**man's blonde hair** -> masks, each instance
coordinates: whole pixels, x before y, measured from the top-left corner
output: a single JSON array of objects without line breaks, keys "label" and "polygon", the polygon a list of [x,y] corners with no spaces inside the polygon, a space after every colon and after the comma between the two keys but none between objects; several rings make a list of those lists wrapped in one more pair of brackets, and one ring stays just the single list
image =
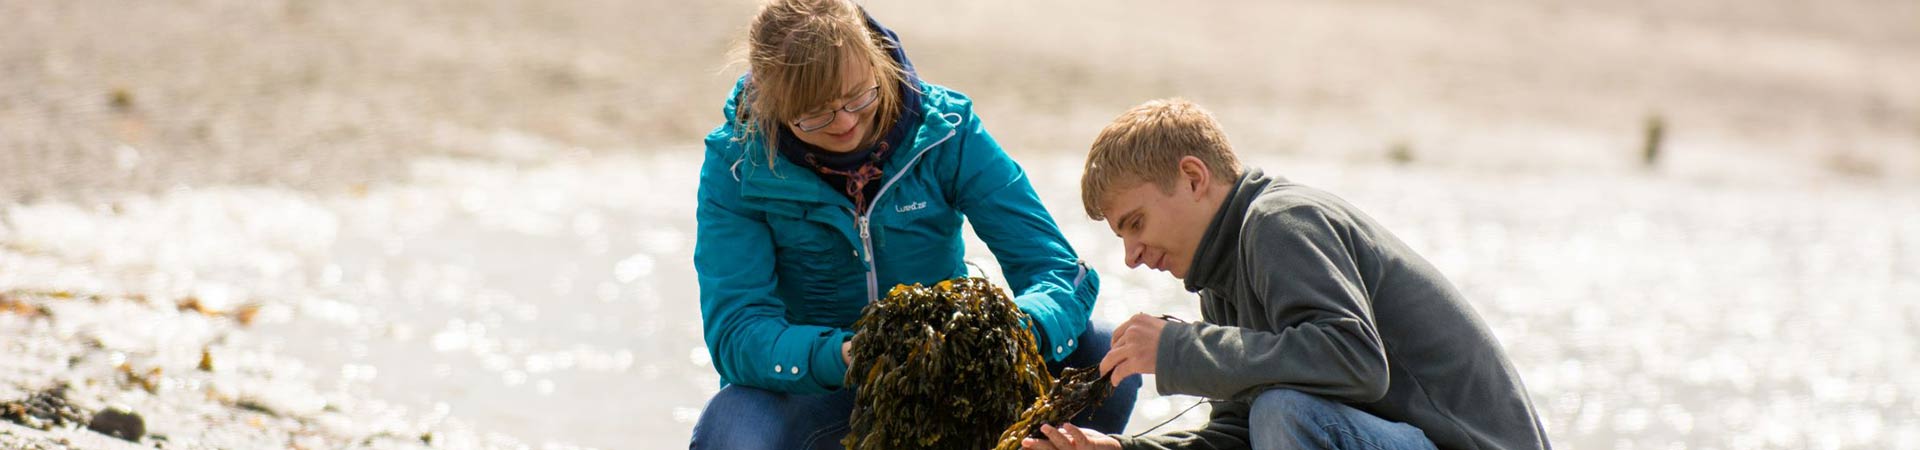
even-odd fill
[{"label": "man's blonde hair", "polygon": [[1095,220],[1105,220],[1102,203],[1112,193],[1144,183],[1152,183],[1164,193],[1172,192],[1173,184],[1179,177],[1179,161],[1186,156],[1193,156],[1204,162],[1216,182],[1232,183],[1240,177],[1241,167],[1223,129],[1210,112],[1185,99],[1174,98],[1148,101],[1121,114],[1105,127],[1095,139],[1089,152],[1082,180],[1083,205],[1089,217]]}]

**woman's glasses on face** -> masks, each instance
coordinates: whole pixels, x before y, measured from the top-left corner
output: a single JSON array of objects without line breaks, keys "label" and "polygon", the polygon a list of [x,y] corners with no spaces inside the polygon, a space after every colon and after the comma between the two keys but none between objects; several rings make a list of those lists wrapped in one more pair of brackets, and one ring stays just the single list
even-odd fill
[{"label": "woman's glasses on face", "polygon": [[827,126],[833,122],[839,112],[856,113],[862,111],[876,103],[878,99],[878,84],[847,100],[845,104],[836,109],[807,115],[791,123],[802,132],[810,132],[818,130]]}]

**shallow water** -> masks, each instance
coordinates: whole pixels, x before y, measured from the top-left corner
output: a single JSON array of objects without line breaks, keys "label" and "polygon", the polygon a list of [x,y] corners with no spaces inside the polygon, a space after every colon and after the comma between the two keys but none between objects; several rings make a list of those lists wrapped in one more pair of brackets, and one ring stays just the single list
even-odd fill
[{"label": "shallow water", "polygon": [[[319,374],[321,389],[390,401],[418,414],[457,416],[479,428],[549,447],[677,447],[718,385],[703,346],[691,258],[698,149],[677,148],[634,157],[555,153],[543,162],[510,164],[451,159],[414,160],[411,181],[326,194],[268,188],[183,189],[96,206],[49,203],[7,206],[0,227],[0,257],[46,260],[0,276],[0,288],[44,288],[198,297],[216,305],[264,302],[260,321],[229,345],[287,356]],[[1496,332],[1518,366],[1554,441],[1564,448],[1908,448],[1920,446],[1920,377],[1912,377],[1920,334],[1920,188],[1814,180],[1704,181],[1642,173],[1513,173],[1343,165],[1254,157],[1252,163],[1341,195],[1380,220],[1452,278]],[[1079,214],[1076,155],[1036,155],[1022,160],[1069,239],[1104,277],[1095,319],[1116,323],[1138,310],[1198,318],[1193,298],[1165,274],[1121,267],[1121,248],[1106,227]],[[1156,395],[1149,382],[1136,409],[1132,432],[1162,421],[1196,400]],[[974,238],[969,252],[997,279],[997,268]],[[1162,429],[1186,428],[1205,418],[1204,406]]]}]

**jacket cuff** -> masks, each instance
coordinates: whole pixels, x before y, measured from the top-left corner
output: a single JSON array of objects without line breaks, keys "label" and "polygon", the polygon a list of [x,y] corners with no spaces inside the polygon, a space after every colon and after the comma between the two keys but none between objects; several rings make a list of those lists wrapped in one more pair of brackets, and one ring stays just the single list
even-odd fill
[{"label": "jacket cuff", "polygon": [[1074,320],[1063,320],[1062,314],[1054,299],[1043,293],[1030,293],[1016,297],[1014,301],[1017,307],[1028,315],[1033,324],[1029,327],[1035,332],[1036,344],[1042,346],[1039,350],[1046,362],[1059,362],[1075,351],[1078,344],[1077,339],[1084,330],[1074,328],[1086,326],[1086,319]]},{"label": "jacket cuff", "polygon": [[1148,438],[1129,436],[1122,433],[1120,434],[1108,434],[1120,443],[1120,447],[1124,450],[1158,450],[1167,448],[1169,447]]},{"label": "jacket cuff", "polygon": [[1183,383],[1191,376],[1190,369],[1197,367],[1195,363],[1186,361],[1196,356],[1189,346],[1197,341],[1194,324],[1169,321],[1162,330],[1156,346],[1156,363],[1154,368],[1156,389],[1164,395],[1171,394],[1188,394],[1192,392]]},{"label": "jacket cuff", "polygon": [[835,329],[832,333],[824,337],[814,351],[811,358],[811,375],[814,382],[829,389],[838,389],[845,385],[845,374],[849,370],[841,351],[842,345],[851,337],[852,332],[847,330]]}]

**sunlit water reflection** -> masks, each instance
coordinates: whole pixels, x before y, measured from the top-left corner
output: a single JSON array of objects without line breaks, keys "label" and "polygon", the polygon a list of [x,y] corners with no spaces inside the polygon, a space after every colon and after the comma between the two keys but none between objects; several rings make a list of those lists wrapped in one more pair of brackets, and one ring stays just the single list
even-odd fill
[{"label": "sunlit water reflection", "polygon": [[[417,160],[411,181],[327,195],[261,188],[183,190],[104,205],[39,204],[7,207],[0,238],[0,254],[39,261],[0,275],[0,286],[197,296],[214,305],[264,302],[262,317],[240,344],[304,361],[330,389],[392,401],[423,414],[449,415],[530,442],[617,448],[679,444],[718,385],[703,345],[691,257],[699,150],[682,148],[635,156],[561,155],[546,163],[513,165],[463,160]],[[1503,174],[1254,159],[1255,164],[1341,195],[1373,215],[1446,272],[1487,319],[1517,364],[1557,444],[1569,448],[1909,448],[1920,446],[1920,377],[1913,376],[1920,310],[1920,208],[1915,189],[1768,180],[1707,182],[1645,174]],[[1122,268],[1121,249],[1106,227],[1079,214],[1076,154],[1030,156],[1023,161],[1070,240],[1104,276],[1096,319],[1114,323],[1139,310],[1197,318],[1195,300],[1164,274]],[[1149,386],[1137,407],[1132,428],[1142,430],[1195,402],[1191,397],[1159,397]],[[1163,429],[1189,428],[1205,418],[1204,406]],[[997,278],[997,268],[975,239],[969,252]]]}]

